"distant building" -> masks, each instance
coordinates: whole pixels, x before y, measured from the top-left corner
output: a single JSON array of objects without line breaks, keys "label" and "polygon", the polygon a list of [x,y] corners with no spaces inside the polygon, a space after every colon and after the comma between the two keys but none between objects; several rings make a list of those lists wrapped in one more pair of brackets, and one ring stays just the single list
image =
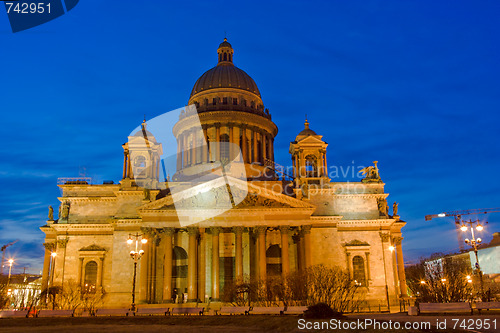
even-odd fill
[{"label": "distant building", "polygon": [[[58,220],[49,220],[41,229],[45,234],[45,253],[42,288],[72,281],[90,290],[105,289],[107,306],[127,306],[131,301],[133,266],[126,241],[130,233],[142,233],[150,241],[141,248],[145,251],[138,268],[136,303],[167,303],[184,299],[188,302],[219,300],[226,283],[243,278],[264,279],[268,276],[285,276],[291,272],[315,265],[340,266],[359,282],[366,292],[368,301],[374,304],[399,304],[399,298],[406,295],[401,229],[406,224],[397,214],[397,204],[391,216],[377,165],[365,168],[365,179],[357,182],[332,182],[329,177],[326,156],[327,143],[305,121],[304,128],[290,143],[289,151],[293,166],[290,177],[277,177],[279,167],[274,163],[274,141],[278,128],[263,103],[259,89],[251,77],[233,64],[233,47],[225,40],[218,47],[218,65],[203,74],[194,84],[188,104],[196,106],[196,111],[182,113],[173,129],[177,142],[177,170],[166,186],[159,179],[162,145],[148,129],[146,124],[123,145],[124,153],[123,175],[120,184],[91,185],[84,181],[70,181],[60,185],[62,191]],[[240,203],[218,215],[212,212],[226,206],[217,199],[227,191],[227,183],[216,185],[219,178],[207,182],[214,185],[205,192],[201,191],[174,203],[172,192],[177,189],[191,189],[199,185],[195,177],[215,167],[214,161],[232,160],[235,150],[240,157],[239,168],[246,172],[246,180],[231,178],[231,189],[233,198],[247,190]],[[185,226],[180,223],[180,218],[189,218],[194,215],[213,217]],[[199,119],[202,131],[194,132],[193,124]],[[196,145],[204,139],[209,144],[205,147]]]},{"label": "distant building", "polygon": [[7,294],[10,299],[10,303],[8,306],[11,308],[22,308],[29,307],[33,301],[33,305],[36,305],[36,300],[41,292],[41,275],[23,274],[17,274],[11,276],[7,289]]}]

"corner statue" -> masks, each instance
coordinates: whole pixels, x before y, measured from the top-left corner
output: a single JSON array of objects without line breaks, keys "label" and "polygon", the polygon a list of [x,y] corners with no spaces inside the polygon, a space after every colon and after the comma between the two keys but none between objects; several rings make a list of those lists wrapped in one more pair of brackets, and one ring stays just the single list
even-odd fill
[{"label": "corner statue", "polygon": [[49,206],[48,220],[50,221],[54,221],[54,211],[52,206]]},{"label": "corner statue", "polygon": [[399,215],[397,214],[398,212],[398,203],[396,202],[394,202],[393,207],[393,215],[395,216]]},{"label": "corner statue", "polygon": [[362,182],[376,182],[381,183],[382,181],[379,174],[379,170],[377,166],[378,161],[373,161],[374,165],[375,166],[369,166],[364,168],[359,171],[363,175],[366,177],[362,179]]}]

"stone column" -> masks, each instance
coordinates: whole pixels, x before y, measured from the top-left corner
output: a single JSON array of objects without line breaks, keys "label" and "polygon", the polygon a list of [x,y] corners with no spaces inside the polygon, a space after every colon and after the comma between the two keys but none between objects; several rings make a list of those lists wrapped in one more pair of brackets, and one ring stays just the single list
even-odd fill
[{"label": "stone column", "polygon": [[189,242],[188,263],[188,302],[197,302],[197,281],[196,277],[197,269],[197,245],[198,227],[188,227]]},{"label": "stone column", "polygon": [[181,170],[182,168],[182,152],[181,143],[182,137],[180,134],[177,138],[177,161],[176,159],[177,167],[177,171]]},{"label": "stone column", "polygon": [[245,125],[242,125],[240,129],[241,136],[242,140],[242,147],[243,161],[246,162],[248,161],[247,153],[248,149],[247,146],[246,133],[246,129]]},{"label": "stone column", "polygon": [[228,124],[229,132],[229,161],[233,161],[233,157],[236,152],[232,151],[234,150],[234,144],[233,146],[234,141],[233,134],[234,136],[233,124],[231,123]]},{"label": "stone column", "polygon": [[134,176],[132,170],[132,165],[131,156],[129,152],[127,160],[127,178],[131,179],[135,177]]},{"label": "stone column", "polygon": [[182,146],[183,164],[183,168],[186,168],[188,163],[187,164],[188,158],[188,154],[187,137],[187,133],[183,132],[182,136],[181,134],[182,142]]},{"label": "stone column", "polygon": [[215,228],[211,228],[212,238],[212,301],[219,301],[219,235],[222,229],[218,227],[213,227]]},{"label": "stone column", "polygon": [[202,125],[203,130],[204,144],[202,147],[202,161],[203,163],[207,163],[208,161],[208,152],[209,146],[208,148],[207,130],[207,125]]},{"label": "stone column", "polygon": [[242,239],[243,227],[239,226],[233,228],[233,230],[235,234],[235,266],[236,280],[238,281],[242,281],[243,277],[243,245],[242,247],[243,242]]},{"label": "stone column", "polygon": [[96,289],[98,289],[102,287],[103,269],[103,260],[104,258],[100,257],[102,258],[99,258],[98,266],[97,279],[96,285]]},{"label": "stone column", "polygon": [[282,270],[282,274],[284,278],[288,275],[290,271],[289,256],[289,237],[290,227],[288,226],[280,226],[281,238],[281,256]]},{"label": "stone column", "polygon": [[150,251],[148,245],[153,241],[151,237],[147,234],[148,230],[146,229],[142,229],[143,235],[148,241],[148,243],[142,245],[142,249],[144,250],[144,254],[140,260],[140,266],[139,291],[139,295],[138,299],[139,303],[146,303],[148,299],[148,276]]},{"label": "stone column", "polygon": [[274,138],[270,138],[271,144],[270,142],[270,146],[271,152],[270,150],[269,156],[271,156],[271,160],[274,161]]},{"label": "stone column", "polygon": [[252,160],[253,162],[257,162],[258,158],[257,158],[258,156],[257,133],[255,129],[252,130],[253,149],[253,153]]},{"label": "stone column", "polygon": [[205,229],[201,227],[199,236],[198,253],[198,298],[203,304],[205,301],[205,294],[206,272],[206,251],[205,253],[206,247],[206,238]]},{"label": "stone column", "polygon": [[173,258],[172,256],[173,252],[172,241],[172,237],[175,231],[175,228],[163,228],[164,234],[164,263],[163,268],[164,266],[163,279],[163,303],[172,303],[172,270]]},{"label": "stone column", "polygon": [[324,161],[323,157],[324,155],[322,151],[320,151],[320,162],[318,166],[318,177],[323,177],[324,175]]},{"label": "stone column", "polygon": [[384,243],[389,241],[390,237],[389,233],[385,232],[379,232],[381,239],[382,256],[384,268],[385,289],[386,293],[386,297],[387,305],[388,309],[390,309],[390,304],[391,304],[389,295],[388,276],[390,276],[389,269],[385,253],[386,249]]},{"label": "stone column", "polygon": [[267,271],[266,248],[266,233],[267,227],[263,226],[258,226],[260,227],[256,227],[256,229],[258,236],[258,254],[259,258],[258,262],[259,270],[259,277],[261,280],[265,280],[267,275]]},{"label": "stone column", "polygon": [[396,295],[399,293],[400,289],[400,284],[397,263],[396,253],[396,249],[393,243],[391,241],[391,243],[394,248],[391,252],[391,265],[393,269],[394,284],[394,288]]},{"label": "stone column", "polygon": [[51,252],[55,247],[55,243],[53,242],[48,242],[43,244],[45,248],[44,259],[43,269],[42,274],[42,291],[47,289],[48,287],[49,278],[50,272],[50,266]]},{"label": "stone column", "polygon": [[311,226],[309,225],[305,225],[301,227],[304,235],[303,237],[304,243],[304,254],[305,258],[304,259],[305,263],[305,267],[308,268],[312,265],[311,241]]},{"label": "stone column", "polygon": [[400,292],[403,297],[408,295],[407,294],[406,278],[405,276],[404,263],[402,247],[402,242],[403,238],[401,237],[395,237],[395,241],[397,256],[397,264],[399,276],[400,286]]},{"label": "stone column", "polygon": [[124,152],[123,175],[122,179],[125,179],[127,176],[127,157],[128,153],[126,149]]},{"label": "stone column", "polygon": [[351,253],[346,251],[346,261],[348,273],[351,279],[353,279],[353,271],[352,266]]},{"label": "stone column", "polygon": [[268,159],[267,152],[267,134],[265,133],[263,133],[262,137],[262,141],[263,163],[265,164],[267,157]]},{"label": "stone column", "polygon": [[83,264],[84,258],[79,258],[78,269],[78,283],[82,289],[84,284],[84,279],[82,275],[83,271]]},{"label": "stone column", "polygon": [[150,303],[154,302],[155,298],[156,282],[156,259],[157,255],[156,250],[157,246],[156,245],[157,239],[156,230],[152,228],[151,232],[150,237],[147,244],[147,248],[150,252],[149,256],[148,279],[148,286],[147,301]]},{"label": "stone column", "polygon": [[293,235],[292,238],[294,242],[296,245],[296,269],[299,270],[303,270],[303,258],[301,248],[301,239],[300,232],[299,234]]},{"label": "stone column", "polygon": [[219,123],[214,124],[216,125],[216,160],[219,161],[221,160],[221,151],[220,134],[220,130],[221,124]]},{"label": "stone column", "polygon": [[365,252],[366,266],[365,264],[366,270],[366,276],[367,280],[366,285],[369,286],[369,281],[371,280],[370,271],[370,254],[369,252]]}]

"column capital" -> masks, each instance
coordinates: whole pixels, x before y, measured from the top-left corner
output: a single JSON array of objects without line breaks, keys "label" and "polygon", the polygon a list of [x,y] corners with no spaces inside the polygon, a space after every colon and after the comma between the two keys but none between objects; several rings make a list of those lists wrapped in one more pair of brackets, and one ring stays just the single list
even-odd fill
[{"label": "column capital", "polygon": [[197,227],[188,227],[187,230],[189,236],[196,236],[199,232],[199,228]]},{"label": "column capital", "polygon": [[395,237],[393,237],[393,241],[395,245],[401,245],[401,243],[403,239],[403,237],[397,236]]},{"label": "column capital", "polygon": [[282,234],[288,234],[292,231],[291,230],[290,226],[286,225],[281,225],[280,224],[279,229]]},{"label": "column capital", "polygon": [[244,229],[244,227],[242,226],[234,226],[236,227],[232,227],[232,231],[236,234],[242,234]]},{"label": "column capital", "polygon": [[66,248],[66,246],[69,240],[69,238],[64,238],[66,239],[61,239],[57,240],[57,245],[62,248]]},{"label": "column capital", "polygon": [[386,242],[390,240],[390,234],[388,233],[383,232],[379,232],[380,237],[382,241],[382,242]]},{"label": "column capital", "polygon": [[165,227],[162,229],[164,234],[167,236],[172,236],[175,232],[175,228],[171,227]]},{"label": "column capital", "polygon": [[154,235],[154,231],[153,228],[147,227],[142,227],[140,228],[141,232],[145,235],[143,236],[149,236]]},{"label": "column capital", "polygon": [[302,233],[307,234],[309,234],[311,231],[312,226],[310,225],[302,225],[301,228]]},{"label": "column capital", "polygon": [[267,227],[265,226],[256,226],[258,227],[254,227],[254,231],[259,234],[262,234],[266,232],[267,231]]},{"label": "column capital", "polygon": [[214,122],[214,126],[217,128],[220,128],[221,127],[221,123],[220,122],[216,122],[215,124]]},{"label": "column capital", "polygon": [[222,228],[220,227],[211,227],[210,230],[211,234],[215,236],[217,236],[222,232]]},{"label": "column capital", "polygon": [[53,242],[49,242],[43,243],[43,247],[44,246],[46,250],[50,251],[54,251],[56,247],[56,243],[55,241]]}]

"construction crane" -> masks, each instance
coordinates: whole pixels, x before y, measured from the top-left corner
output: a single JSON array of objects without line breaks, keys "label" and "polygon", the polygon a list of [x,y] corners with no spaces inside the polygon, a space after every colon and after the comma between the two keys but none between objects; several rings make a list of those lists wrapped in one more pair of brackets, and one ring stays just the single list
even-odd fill
[{"label": "construction crane", "polygon": [[500,212],[500,207],[496,208],[476,209],[465,210],[461,210],[439,213],[440,214],[425,215],[425,221],[429,221],[434,218],[438,218],[452,216],[454,216],[457,233],[457,237],[459,242],[459,246],[460,252],[464,252],[464,245],[463,236],[460,228],[462,225],[462,216],[471,215],[486,214],[491,213]]},{"label": "construction crane", "polygon": [[6,248],[18,242],[20,240],[16,240],[14,241],[2,246],[0,249],[2,252],[2,256],[0,270],[0,275],[3,275],[3,271],[5,256],[5,252]]}]

